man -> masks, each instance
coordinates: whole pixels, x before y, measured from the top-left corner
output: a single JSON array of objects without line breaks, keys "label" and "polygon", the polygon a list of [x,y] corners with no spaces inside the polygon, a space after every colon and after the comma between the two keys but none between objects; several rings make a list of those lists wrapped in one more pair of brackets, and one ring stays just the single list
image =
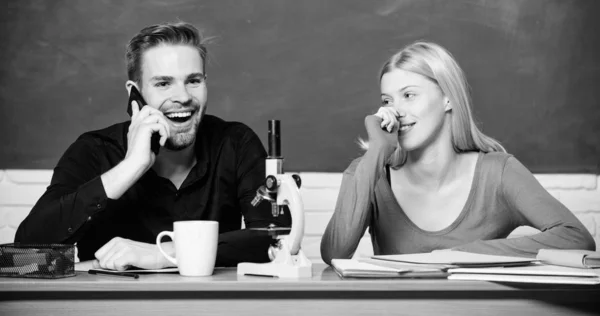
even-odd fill
[{"label": "man", "polygon": [[[205,113],[207,100],[205,65],[207,50],[197,29],[189,24],[180,22],[146,27],[131,40],[127,48],[128,92],[136,86],[149,106],[134,103],[131,121],[117,124],[104,129],[83,134],[67,150],[56,166],[50,186],[18,228],[15,241],[26,243],[77,243],[80,260],[97,259],[101,268],[123,270],[130,266],[151,269],[172,266],[159,252],[154,241],[159,232],[173,229],[173,222],[180,220],[214,220],[219,222],[220,234],[216,265],[228,266],[243,262],[268,262],[267,250],[272,238],[260,231],[240,230],[242,215],[248,228],[265,227],[271,225],[290,226],[289,214],[273,219],[268,202],[252,207],[250,203],[265,176],[264,161],[266,154],[261,142],[254,132],[244,124],[225,121]],[[161,148],[157,155],[151,149],[151,136],[158,132]],[[173,242],[165,242],[162,247],[174,255]]]}]

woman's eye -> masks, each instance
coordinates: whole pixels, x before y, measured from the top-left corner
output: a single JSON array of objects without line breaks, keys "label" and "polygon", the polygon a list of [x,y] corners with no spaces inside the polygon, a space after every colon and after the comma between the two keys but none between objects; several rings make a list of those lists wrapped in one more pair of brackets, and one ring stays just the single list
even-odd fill
[{"label": "woman's eye", "polygon": [[415,97],[415,94],[413,93],[408,92],[404,93],[404,98],[407,99],[411,99]]},{"label": "woman's eye", "polygon": [[391,101],[389,100],[382,100],[382,104],[385,106],[390,105],[391,103]]}]

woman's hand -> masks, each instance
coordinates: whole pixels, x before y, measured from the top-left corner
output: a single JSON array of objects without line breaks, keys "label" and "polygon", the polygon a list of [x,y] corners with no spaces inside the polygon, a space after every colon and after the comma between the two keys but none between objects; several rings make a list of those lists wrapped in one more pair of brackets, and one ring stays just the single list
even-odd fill
[{"label": "woman's hand", "polygon": [[369,148],[375,150],[382,151],[387,159],[395,151],[398,146],[399,113],[394,108],[388,107],[381,107],[376,114],[367,116],[365,119],[365,125],[369,139]]},{"label": "woman's hand", "polygon": [[390,134],[396,127],[396,134],[399,127],[399,123],[398,119],[400,116],[399,112],[395,109],[391,107],[380,107],[377,112],[374,116],[381,118],[381,129],[387,130]]}]

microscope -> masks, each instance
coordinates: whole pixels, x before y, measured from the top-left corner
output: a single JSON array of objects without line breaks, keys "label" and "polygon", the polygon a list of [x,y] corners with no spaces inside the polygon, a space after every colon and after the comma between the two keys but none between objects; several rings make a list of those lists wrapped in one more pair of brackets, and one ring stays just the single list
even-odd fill
[{"label": "microscope", "polygon": [[275,276],[282,278],[307,278],[312,277],[312,264],[300,248],[304,232],[304,209],[299,190],[301,183],[301,178],[297,175],[283,174],[283,159],[281,155],[280,138],[280,120],[270,120],[268,127],[268,156],[266,160],[266,177],[264,185],[258,188],[256,196],[251,203],[254,207],[265,200],[271,203],[272,216],[277,217],[283,212],[282,206],[287,205],[291,214],[292,224],[288,235],[278,235],[279,228],[275,227],[264,228],[275,238],[274,244],[269,248],[268,253],[271,262],[265,263],[239,263],[237,267],[237,275]]}]

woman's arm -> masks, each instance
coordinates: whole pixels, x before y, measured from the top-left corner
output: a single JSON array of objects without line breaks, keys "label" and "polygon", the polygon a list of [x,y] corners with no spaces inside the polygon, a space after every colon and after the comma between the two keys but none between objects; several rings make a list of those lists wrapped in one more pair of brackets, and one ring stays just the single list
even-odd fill
[{"label": "woman's arm", "polygon": [[561,203],[547,192],[526,167],[513,157],[509,157],[504,167],[501,186],[504,202],[511,211],[511,215],[517,224],[530,226],[540,229],[540,233],[524,237],[473,242],[452,249],[481,253],[535,257],[540,249],[546,248],[567,249],[578,249],[595,250],[595,242],[591,235],[579,220]]},{"label": "woman's arm", "polygon": [[368,150],[363,157],[355,160],[344,173],[340,191],[337,200],[334,213],[326,229],[321,241],[321,257],[328,265],[335,258],[350,258],[354,253],[370,221],[374,202],[373,198],[375,185],[378,180],[384,173],[385,159],[381,153],[374,150]]},{"label": "woman's arm", "polygon": [[[354,253],[370,221],[374,203],[374,192],[375,186],[380,177],[385,174],[384,168],[389,158],[398,147],[398,129],[397,114],[392,108],[382,108],[374,115],[370,115],[365,118],[365,125],[369,138],[369,148],[363,157],[354,161],[347,169],[344,174],[334,213],[321,240],[321,258],[328,264],[335,258],[350,258]],[[387,127],[387,131],[382,130]]]}]

